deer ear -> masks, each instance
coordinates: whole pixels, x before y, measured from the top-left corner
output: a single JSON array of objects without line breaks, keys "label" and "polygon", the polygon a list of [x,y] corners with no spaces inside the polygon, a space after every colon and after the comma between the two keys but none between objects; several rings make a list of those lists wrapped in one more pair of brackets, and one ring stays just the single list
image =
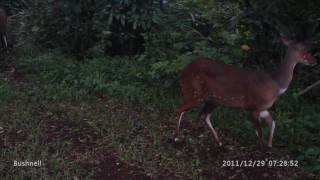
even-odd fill
[{"label": "deer ear", "polygon": [[287,46],[288,46],[294,41],[292,40],[291,40],[285,37],[281,37],[281,39],[282,43],[286,45]]}]

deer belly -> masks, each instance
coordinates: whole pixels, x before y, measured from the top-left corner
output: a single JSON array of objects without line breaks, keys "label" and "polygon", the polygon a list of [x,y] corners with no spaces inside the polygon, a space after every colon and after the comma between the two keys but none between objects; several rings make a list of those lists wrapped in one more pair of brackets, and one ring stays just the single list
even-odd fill
[{"label": "deer belly", "polygon": [[208,97],[207,101],[220,105],[222,105],[228,107],[237,107],[241,108],[245,106],[245,97],[243,96],[226,97],[225,97],[214,95],[212,95]]},{"label": "deer belly", "polygon": [[271,108],[274,103],[276,100],[276,98],[270,99],[266,100],[268,99],[258,99],[260,98],[253,99],[255,98],[248,100],[247,103],[247,109],[248,109],[265,110]]}]

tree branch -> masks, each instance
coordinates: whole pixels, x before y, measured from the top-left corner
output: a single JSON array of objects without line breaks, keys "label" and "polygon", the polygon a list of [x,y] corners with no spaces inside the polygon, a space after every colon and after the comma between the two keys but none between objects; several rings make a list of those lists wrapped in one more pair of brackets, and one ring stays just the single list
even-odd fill
[{"label": "tree branch", "polygon": [[318,85],[320,85],[320,80],[318,80],[318,81],[309,86],[303,90],[298,93],[298,96],[300,96],[304,94],[310,90]]}]

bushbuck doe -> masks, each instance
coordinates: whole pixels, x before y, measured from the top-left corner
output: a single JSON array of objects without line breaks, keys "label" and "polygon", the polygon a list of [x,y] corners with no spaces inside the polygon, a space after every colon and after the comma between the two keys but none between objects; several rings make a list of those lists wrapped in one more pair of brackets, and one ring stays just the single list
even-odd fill
[{"label": "bushbuck doe", "polygon": [[2,47],[5,50],[7,50],[8,46],[7,41],[7,15],[4,9],[0,8],[0,36]]},{"label": "bushbuck doe", "polygon": [[[264,146],[272,147],[272,142],[275,126],[275,122],[272,118],[268,110],[274,103],[280,95],[286,91],[293,77],[293,72],[297,63],[309,65],[313,65],[317,63],[315,58],[309,53],[307,44],[302,42],[282,38],[282,42],[288,47],[284,58],[281,63],[280,68],[275,73],[271,74],[254,70],[237,68],[209,58],[199,58],[194,60],[183,69],[180,75],[180,82],[184,98],[182,105],[178,108],[176,116],[176,123],[175,142],[179,134],[180,123],[184,113],[191,108],[204,103],[204,106],[200,113],[200,117],[205,116],[205,120],[211,131],[215,141],[221,146],[222,144],[210,120],[211,114],[215,108],[219,105],[230,107],[240,108],[250,113],[252,117],[251,120],[254,126],[261,145]],[[263,137],[261,127],[261,119],[269,126],[269,137],[266,143]]]}]

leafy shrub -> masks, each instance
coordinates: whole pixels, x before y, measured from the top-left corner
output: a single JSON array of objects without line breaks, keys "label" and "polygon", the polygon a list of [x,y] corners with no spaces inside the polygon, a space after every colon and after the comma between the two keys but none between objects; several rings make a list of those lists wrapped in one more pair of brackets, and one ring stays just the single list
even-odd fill
[{"label": "leafy shrub", "polygon": [[[85,55],[87,51],[116,53],[125,54],[135,53],[141,51],[134,46],[142,48],[143,39],[140,34],[148,30],[153,22],[152,20],[155,15],[155,9],[158,3],[151,0],[145,1],[138,1],[140,0],[130,1],[125,0],[119,1],[97,1],[93,0],[81,1],[38,1],[27,1],[20,4],[28,4],[28,12],[29,17],[27,21],[33,34],[37,41],[46,47],[53,48],[59,48],[71,54],[81,55]],[[11,3],[11,8],[15,8],[15,3]]]}]

